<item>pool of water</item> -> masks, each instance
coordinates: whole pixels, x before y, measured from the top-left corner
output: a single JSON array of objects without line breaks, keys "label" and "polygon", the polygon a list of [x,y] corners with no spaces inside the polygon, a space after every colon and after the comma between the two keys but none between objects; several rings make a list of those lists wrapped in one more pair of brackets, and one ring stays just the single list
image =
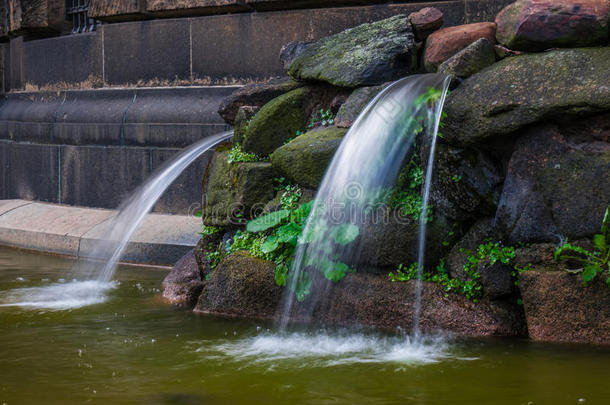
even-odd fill
[{"label": "pool of water", "polygon": [[399,333],[391,335],[364,330],[294,330],[282,335],[276,333],[272,325],[259,322],[203,316],[163,304],[160,298],[160,284],[165,274],[163,270],[139,267],[120,268],[113,283],[103,284],[73,282],[72,262],[59,258],[35,255],[0,248],[0,405],[31,404],[423,404],[610,404],[610,348],[573,345],[550,345],[512,339],[461,340],[443,336],[428,337],[416,342]]}]

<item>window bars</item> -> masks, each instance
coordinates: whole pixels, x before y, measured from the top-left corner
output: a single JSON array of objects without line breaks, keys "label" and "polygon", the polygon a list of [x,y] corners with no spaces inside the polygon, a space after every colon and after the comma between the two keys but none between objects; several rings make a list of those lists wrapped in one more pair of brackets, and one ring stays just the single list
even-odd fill
[{"label": "window bars", "polygon": [[97,25],[97,21],[88,17],[89,0],[66,0],[66,18],[68,21],[72,21],[73,28],[71,32],[74,34],[95,31]]}]

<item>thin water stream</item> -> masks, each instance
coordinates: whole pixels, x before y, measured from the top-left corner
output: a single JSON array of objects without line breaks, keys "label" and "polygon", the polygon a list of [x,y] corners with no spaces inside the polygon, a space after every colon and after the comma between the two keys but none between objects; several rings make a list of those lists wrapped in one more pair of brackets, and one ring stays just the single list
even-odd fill
[{"label": "thin water stream", "polygon": [[446,337],[429,337],[417,344],[397,334],[382,334],[371,331],[318,330],[308,331],[289,328],[285,334],[274,333],[270,324],[251,321],[201,316],[163,304],[160,300],[160,284],[166,272],[151,268],[119,266],[106,301],[92,305],[74,300],[70,309],[57,310],[32,302],[32,297],[22,296],[30,304],[22,306],[11,292],[69,282],[61,279],[74,263],[62,259],[0,248],[0,303],[7,306],[0,307],[0,405],[47,404],[249,404],[399,404],[454,405],[488,404],[493,405],[549,404],[558,405],[606,404],[610,394],[606,373],[610,367],[610,349],[590,346],[537,344],[523,340],[495,339],[459,340]]}]

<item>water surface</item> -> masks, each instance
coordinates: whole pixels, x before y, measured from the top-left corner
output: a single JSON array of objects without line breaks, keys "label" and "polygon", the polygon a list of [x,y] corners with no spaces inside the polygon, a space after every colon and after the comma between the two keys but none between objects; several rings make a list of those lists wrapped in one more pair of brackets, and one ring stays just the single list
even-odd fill
[{"label": "water surface", "polygon": [[[65,277],[74,263],[60,258],[32,255],[19,251],[0,249],[0,332],[0,404],[323,404],[609,404],[610,392],[607,375],[610,368],[610,349],[590,346],[537,344],[523,340],[505,339],[458,340],[445,337],[429,337],[423,342],[413,342],[400,334],[380,334],[365,330],[347,331],[318,331],[293,330],[279,336],[265,323],[197,315],[165,305],[160,300],[160,284],[165,274],[163,270],[139,267],[120,267],[113,282],[102,291],[75,283]],[[65,293],[79,292],[73,301]],[[51,305],[57,295],[61,305]]]}]

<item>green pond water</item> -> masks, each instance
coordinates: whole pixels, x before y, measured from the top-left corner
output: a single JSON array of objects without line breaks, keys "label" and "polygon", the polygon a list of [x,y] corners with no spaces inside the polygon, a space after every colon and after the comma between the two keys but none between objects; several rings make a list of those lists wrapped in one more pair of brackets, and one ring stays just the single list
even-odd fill
[{"label": "green pond water", "polygon": [[53,257],[35,255],[0,248],[0,405],[29,404],[470,404],[610,404],[610,348],[573,345],[548,345],[513,339],[489,339],[463,340],[446,337],[430,337],[419,343],[411,342],[408,337],[361,330],[292,331],[282,335],[276,333],[272,324],[198,315],[163,304],[160,298],[160,285],[166,271],[140,267],[123,267],[117,272],[116,281],[108,290],[96,284],[73,283],[70,272],[73,262]]}]

